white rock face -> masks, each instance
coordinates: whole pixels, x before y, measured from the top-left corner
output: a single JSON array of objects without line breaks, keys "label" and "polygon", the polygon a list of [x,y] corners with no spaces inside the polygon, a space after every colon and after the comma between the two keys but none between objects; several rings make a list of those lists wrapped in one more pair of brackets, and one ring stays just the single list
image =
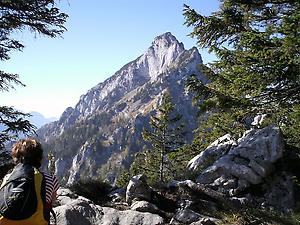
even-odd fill
[{"label": "white rock face", "polygon": [[138,64],[142,64],[147,65],[149,73],[150,80],[154,80],[158,77],[157,76],[165,72],[175,61],[177,57],[185,51],[183,44],[178,42],[178,40],[169,32],[157,37],[156,37],[152,43],[151,47],[147,50],[145,54],[139,59]]},{"label": "white rock face", "polygon": [[194,171],[205,166],[210,162],[212,162],[217,159],[219,158],[227,152],[235,143],[234,141],[229,134],[227,134],[219,138],[207,147],[207,149],[199,154],[189,161],[188,166],[189,169]]},{"label": "white rock face", "polygon": [[70,169],[70,174],[68,180],[67,185],[71,185],[75,183],[78,178],[79,178],[82,165],[87,164],[85,163],[89,164],[88,160],[90,161],[92,157],[91,155],[92,153],[92,147],[87,143],[85,143],[80,150],[79,153],[77,153],[73,159],[71,168]]},{"label": "white rock face", "polygon": [[259,184],[273,171],[275,162],[282,157],[284,148],[284,146],[282,134],[279,128],[274,126],[269,126],[262,129],[257,129],[249,131],[245,136],[236,143],[232,142],[229,138],[225,136],[213,144],[189,162],[189,169],[196,171],[200,168],[203,168],[203,164],[208,161],[213,163],[201,172],[196,180],[198,183],[207,184],[220,191],[230,195],[234,195],[238,193],[253,184]]}]

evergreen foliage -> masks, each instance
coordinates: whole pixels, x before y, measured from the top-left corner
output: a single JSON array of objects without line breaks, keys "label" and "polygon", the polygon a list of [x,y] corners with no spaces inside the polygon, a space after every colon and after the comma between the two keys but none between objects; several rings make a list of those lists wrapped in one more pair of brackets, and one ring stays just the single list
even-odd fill
[{"label": "evergreen foliage", "polygon": [[9,59],[9,54],[12,50],[16,50],[20,51],[24,46],[20,41],[13,38],[11,34],[16,31],[22,31],[28,29],[33,32],[44,35],[54,38],[62,34],[66,29],[64,26],[67,16],[66,14],[61,12],[56,6],[55,0],[4,0],[0,2],[0,10],[1,14],[0,21],[0,59],[5,60]]},{"label": "evergreen foliage", "polygon": [[119,187],[127,187],[128,184],[131,178],[131,175],[128,169],[122,169],[119,173],[119,174],[116,180],[116,186]]},{"label": "evergreen foliage", "polygon": [[300,2],[296,0],[258,0],[250,1],[240,0],[236,1],[230,0],[223,0],[218,11],[209,16],[203,16],[188,6],[184,5],[184,14],[187,26],[192,26],[193,30],[190,35],[198,40],[199,46],[207,48],[217,56],[217,60],[207,65],[203,65],[201,69],[210,78],[210,83],[205,85],[192,76],[189,80],[187,87],[198,94],[197,100],[201,101],[200,110],[208,112],[209,118],[204,126],[199,128],[199,137],[195,140],[201,145],[206,142],[205,136],[214,136],[214,132],[222,135],[229,131],[238,137],[242,131],[251,127],[248,119],[260,114],[267,114],[265,125],[273,123],[281,127],[287,143],[299,149],[300,145],[299,129],[300,125],[300,22]]},{"label": "evergreen foliage", "polygon": [[2,127],[0,129],[0,150],[5,148],[4,147],[4,143],[8,141],[13,139],[16,138],[18,133],[20,132],[25,133],[32,132],[35,127],[34,125],[30,124],[30,122],[24,118],[30,115],[17,110],[16,110],[11,107],[4,106],[0,106],[0,123]]},{"label": "evergreen foliage", "polygon": [[[45,35],[53,38],[62,34],[67,29],[62,25],[66,22],[67,15],[61,12],[55,5],[55,0],[4,0],[0,2],[0,61],[8,60],[10,58],[9,54],[14,50],[21,51],[24,46],[22,42],[13,38],[12,34],[17,31],[22,31],[26,29],[32,32]],[[29,115],[21,112],[11,107],[4,106],[0,106],[0,125],[2,126],[0,132],[0,149],[4,147],[4,143],[16,137],[19,132],[24,133],[33,132],[35,128],[29,121],[25,119]],[[8,91],[16,85],[25,86],[19,79],[18,75],[5,72],[0,70],[0,91]]]},{"label": "evergreen foliage", "polygon": [[185,133],[183,124],[181,122],[182,116],[175,111],[175,106],[172,102],[171,97],[169,93],[164,93],[161,103],[157,110],[157,114],[151,116],[150,121],[151,129],[144,129],[142,135],[144,140],[150,143],[152,147],[151,149],[146,148],[143,152],[137,153],[134,161],[131,166],[130,170],[131,174],[135,174],[142,173],[146,175],[150,184],[154,184],[158,182],[162,183],[174,177],[176,169],[174,163],[169,156],[172,153],[177,151],[179,147],[184,144],[184,137]]},{"label": "evergreen foliage", "polygon": [[[112,123],[111,118],[106,112],[100,112],[102,113],[95,114],[88,118],[85,122],[81,121],[77,122],[73,125],[64,129],[64,130],[59,138],[53,138],[44,143],[44,150],[47,152],[52,152],[55,157],[57,157],[58,150],[61,153],[60,157],[69,155],[74,152],[77,152],[82,145],[86,142],[92,140],[98,147],[99,151],[102,147],[103,143],[106,139],[105,134],[111,132],[109,126]],[[59,150],[63,149],[63,151]]]}]

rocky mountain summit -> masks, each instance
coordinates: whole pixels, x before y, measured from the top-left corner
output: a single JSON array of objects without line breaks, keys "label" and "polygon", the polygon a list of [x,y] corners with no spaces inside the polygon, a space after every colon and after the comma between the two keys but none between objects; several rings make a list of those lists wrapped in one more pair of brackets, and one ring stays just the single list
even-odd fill
[{"label": "rocky mountain summit", "polygon": [[48,124],[37,131],[38,135],[44,143],[45,149],[54,153],[56,160],[56,174],[65,182],[72,184],[81,179],[105,179],[111,183],[115,180],[117,174],[132,161],[134,153],[143,150],[144,143],[140,135],[143,129],[149,122],[150,115],[154,113],[165,90],[170,93],[173,101],[177,106],[176,110],[182,114],[188,133],[186,139],[192,141],[192,132],[196,126],[195,122],[196,110],[192,105],[191,97],[184,92],[185,81],[192,73],[205,82],[206,78],[197,70],[197,65],[203,63],[197,48],[185,49],[183,44],[178,41],[172,34],[168,32],[155,38],[151,45],[144,54],[124,66],[112,76],[89,90],[86,94],[82,95],[75,108],[67,108],[58,121]]}]

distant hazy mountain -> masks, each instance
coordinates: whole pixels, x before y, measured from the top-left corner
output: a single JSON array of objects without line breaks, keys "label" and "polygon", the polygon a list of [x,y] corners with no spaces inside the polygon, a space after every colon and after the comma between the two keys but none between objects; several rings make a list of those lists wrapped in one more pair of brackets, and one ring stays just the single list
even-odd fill
[{"label": "distant hazy mountain", "polygon": [[75,108],[67,108],[58,121],[46,125],[37,131],[44,144],[46,149],[50,150],[55,154],[57,175],[65,182],[71,184],[80,179],[105,179],[112,183],[122,168],[129,166],[133,159],[133,154],[144,149],[145,144],[141,136],[143,128],[148,126],[150,115],[155,113],[164,92],[169,91],[178,111],[182,114],[189,133],[186,141],[192,141],[192,131],[197,125],[195,121],[197,111],[192,104],[191,98],[184,90],[186,79],[192,74],[196,74],[205,83],[206,79],[195,67],[203,61],[196,47],[188,50],[169,32],[155,38],[151,45],[144,54],[124,66],[112,76],[103,82],[90,89],[86,94],[82,95]]},{"label": "distant hazy mountain", "polygon": [[35,112],[34,111],[29,113],[33,116],[31,116],[27,118],[30,122],[38,128],[39,128],[46,124],[54,121],[58,119],[54,117],[48,118],[47,118],[43,115],[41,113]]},{"label": "distant hazy mountain", "polygon": [[[41,113],[35,112],[30,112],[31,116],[26,118],[28,120],[34,125],[38,128],[42,127],[44,125],[52,122],[56,120],[58,120],[58,119],[54,117],[48,118],[44,117]],[[1,124],[0,125],[0,131],[6,128],[6,127]]]}]

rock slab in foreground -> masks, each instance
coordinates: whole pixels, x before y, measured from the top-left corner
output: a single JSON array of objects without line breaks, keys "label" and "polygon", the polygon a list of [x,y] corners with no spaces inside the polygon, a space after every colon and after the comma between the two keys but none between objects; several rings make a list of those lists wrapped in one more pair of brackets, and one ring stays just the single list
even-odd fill
[{"label": "rock slab in foreground", "polygon": [[200,173],[196,180],[199,183],[205,184],[222,193],[230,195],[235,195],[243,190],[253,184],[258,184],[263,182],[264,178],[268,177],[274,171],[274,163],[283,156],[284,147],[282,134],[279,128],[274,126],[269,126],[262,129],[256,129],[246,132],[242,138],[236,143],[232,141],[227,136],[215,142],[200,154],[189,162],[189,169],[196,171],[203,168],[203,165],[207,165],[207,162],[214,162],[206,168]]},{"label": "rock slab in foreground", "polygon": [[57,224],[62,225],[130,225],[155,225],[164,224],[163,218],[158,215],[149,213],[144,213],[130,210],[120,211],[112,208],[106,207],[102,207],[94,204],[87,199],[80,197],[78,199],[74,200],[68,204],[64,205],[54,208],[57,218]]}]

